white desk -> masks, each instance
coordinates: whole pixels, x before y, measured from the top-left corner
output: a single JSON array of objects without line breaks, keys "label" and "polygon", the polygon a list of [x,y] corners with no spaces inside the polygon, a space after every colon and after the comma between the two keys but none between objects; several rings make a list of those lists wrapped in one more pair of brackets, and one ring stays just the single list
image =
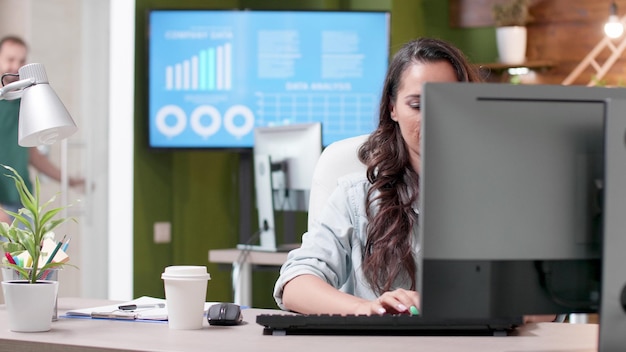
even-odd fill
[{"label": "white desk", "polygon": [[[366,351],[467,351],[493,352],[510,351],[564,351],[587,352],[596,351],[598,326],[591,324],[574,324],[550,323],[530,324],[519,329],[515,336],[499,337],[426,337],[404,336],[270,336],[262,335],[262,327],[256,323],[256,315],[266,313],[276,313],[276,310],[244,309],[244,325],[228,327],[209,326],[205,320],[202,330],[172,330],[164,323],[146,323],[123,321],[61,318],[52,324],[52,330],[44,333],[16,333],[8,330],[6,309],[2,304],[0,308],[0,351],[90,352],[135,351],[183,351],[187,352],[202,351],[238,352],[243,351],[273,352]],[[72,309],[112,304],[112,301],[74,298],[59,298],[59,314]]]},{"label": "white desk", "polygon": [[263,265],[280,267],[287,259],[287,252],[248,251],[247,256],[242,256],[243,250],[237,249],[219,249],[208,251],[208,260],[212,263],[224,263],[232,265],[232,276],[234,291],[234,298],[233,302],[243,306],[252,306],[252,265]]}]

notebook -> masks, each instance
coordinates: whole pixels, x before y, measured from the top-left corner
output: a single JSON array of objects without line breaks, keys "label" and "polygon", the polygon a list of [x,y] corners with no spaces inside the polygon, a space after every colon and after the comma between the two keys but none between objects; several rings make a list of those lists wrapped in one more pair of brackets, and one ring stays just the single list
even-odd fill
[{"label": "notebook", "polygon": [[[76,309],[67,311],[64,317],[71,318],[89,318],[104,319],[125,320],[148,321],[167,321],[168,315],[166,300],[164,299],[143,296],[134,300],[117,304],[80,309]],[[119,308],[126,305],[136,305],[141,307],[134,310],[124,310]],[[216,302],[206,302],[204,308],[205,311]]]},{"label": "notebook", "polygon": [[263,314],[257,316],[256,322],[264,327],[263,335],[400,335],[445,336],[505,336],[524,323],[522,317],[498,319],[494,318],[484,319],[427,319],[421,316],[401,315],[328,315],[324,314],[314,315],[286,314]]}]

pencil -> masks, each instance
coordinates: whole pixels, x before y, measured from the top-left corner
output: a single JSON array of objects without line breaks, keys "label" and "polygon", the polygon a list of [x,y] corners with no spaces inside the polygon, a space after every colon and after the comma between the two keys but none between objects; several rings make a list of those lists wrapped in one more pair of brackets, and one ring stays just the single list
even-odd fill
[{"label": "pencil", "polygon": [[63,243],[61,250],[65,252],[67,252],[67,249],[69,245],[69,243],[71,240],[71,236],[69,236],[66,241],[62,241]]},{"label": "pencil", "polygon": [[7,252],[5,252],[5,256],[10,264],[12,264],[16,265],[16,263],[12,256]]},{"label": "pencil", "polygon": [[56,255],[62,244],[62,242],[58,242],[55,247],[55,248],[50,256],[49,255],[45,264],[47,264],[46,265],[52,262],[53,259]]}]

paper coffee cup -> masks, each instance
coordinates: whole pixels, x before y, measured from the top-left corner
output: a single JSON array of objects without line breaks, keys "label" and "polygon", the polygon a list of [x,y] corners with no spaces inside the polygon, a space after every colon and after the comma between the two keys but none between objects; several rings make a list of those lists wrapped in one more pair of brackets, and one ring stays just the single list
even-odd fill
[{"label": "paper coffee cup", "polygon": [[164,285],[168,316],[168,324],[171,329],[186,330],[201,329],[204,321],[204,305],[206,298],[206,291],[210,274],[208,274],[205,266],[184,266],[167,266],[161,276],[164,281]]}]

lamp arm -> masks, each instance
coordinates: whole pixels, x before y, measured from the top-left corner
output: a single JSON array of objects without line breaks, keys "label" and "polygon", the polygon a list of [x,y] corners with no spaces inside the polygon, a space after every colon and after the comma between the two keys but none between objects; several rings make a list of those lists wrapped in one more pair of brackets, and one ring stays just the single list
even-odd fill
[{"label": "lamp arm", "polygon": [[0,89],[0,100],[14,100],[20,98],[22,95],[24,88],[34,85],[37,81],[33,78],[24,79],[14,82],[10,83]]}]

